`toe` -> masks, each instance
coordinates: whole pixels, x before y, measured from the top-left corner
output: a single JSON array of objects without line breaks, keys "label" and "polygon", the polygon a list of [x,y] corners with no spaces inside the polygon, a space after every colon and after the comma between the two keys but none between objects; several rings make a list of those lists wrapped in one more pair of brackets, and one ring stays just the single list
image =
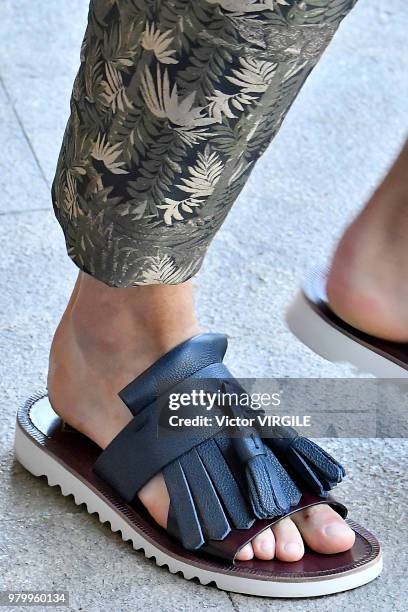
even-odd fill
[{"label": "toe", "polygon": [[236,559],[242,561],[247,561],[253,559],[254,555],[254,552],[251,544],[249,543],[242,548],[236,556]]},{"label": "toe", "polygon": [[252,545],[255,556],[260,559],[265,560],[270,560],[274,557],[275,553],[275,539],[273,534],[270,529],[266,529],[255,537],[252,541]]},{"label": "toe", "polygon": [[[239,551],[236,558],[241,561],[248,561],[256,557],[262,560],[270,560],[276,557],[283,561],[292,562],[301,559],[304,553],[303,539],[311,549],[323,554],[332,554],[346,551],[353,546],[355,539],[355,533],[334,510],[325,504],[306,509],[280,521],[270,529],[263,531]],[[158,474],[142,488],[138,494],[141,501],[151,515],[162,527],[166,528],[169,505],[169,497],[163,476]]]},{"label": "toe", "polygon": [[297,527],[290,518],[283,519],[273,526],[273,532],[275,536],[276,544],[276,557],[282,561],[291,562],[297,561],[303,557],[304,553],[304,547],[301,535]]},{"label": "toe", "polygon": [[324,554],[332,554],[347,551],[353,546],[355,539],[355,533],[339,515],[339,514],[327,505],[320,505],[302,511],[297,513],[292,517],[300,532],[304,540],[310,548],[317,552]]}]

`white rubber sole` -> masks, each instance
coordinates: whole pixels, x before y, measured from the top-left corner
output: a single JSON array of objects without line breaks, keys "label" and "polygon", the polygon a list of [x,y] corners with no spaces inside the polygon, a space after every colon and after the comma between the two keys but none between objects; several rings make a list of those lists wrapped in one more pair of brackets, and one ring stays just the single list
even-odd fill
[{"label": "white rubber sole", "polygon": [[304,344],[320,356],[332,362],[349,363],[356,367],[359,372],[373,375],[380,378],[408,378],[408,371],[365,345],[352,339],[329,323],[313,309],[303,292],[299,291],[286,313],[286,321],[291,332]]},{"label": "white rubber sole", "polygon": [[263,580],[253,580],[219,572],[210,572],[192,564],[188,564],[177,558],[171,556],[141,536],[121,514],[85,482],[73,474],[26,435],[17,422],[15,441],[15,454],[18,461],[35,476],[45,476],[50,486],[59,485],[64,496],[73,495],[76,505],[85,503],[89,514],[97,513],[101,523],[109,522],[113,532],[120,531],[124,541],[130,540],[135,550],[143,550],[147,558],[154,558],[158,566],[166,565],[171,573],[181,572],[186,580],[197,578],[203,586],[214,582],[219,589],[249,595],[290,598],[320,596],[349,590],[368,583],[376,578],[382,570],[382,560],[380,556],[370,563],[360,568],[334,578],[330,577],[312,581],[308,580],[294,582]]}]

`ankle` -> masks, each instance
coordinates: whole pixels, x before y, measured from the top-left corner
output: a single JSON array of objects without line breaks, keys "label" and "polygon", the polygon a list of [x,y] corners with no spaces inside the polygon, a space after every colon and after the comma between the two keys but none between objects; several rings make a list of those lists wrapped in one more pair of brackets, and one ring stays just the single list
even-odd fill
[{"label": "ankle", "polygon": [[139,374],[172,348],[200,331],[194,312],[191,285],[135,287],[131,289],[113,289],[88,276],[83,274],[76,290],[75,300],[71,298],[69,306],[64,314],[53,339],[50,357],[49,384],[55,387],[55,379],[65,378],[69,369],[71,376],[87,375],[98,376],[106,382],[110,381],[113,387],[124,385]]},{"label": "ankle", "polygon": [[177,286],[163,285],[133,287],[129,289],[117,289],[109,287],[90,277],[84,275],[77,298],[72,308],[71,316],[72,326],[79,345],[83,350],[93,350],[117,353],[132,347],[143,346],[143,350],[155,354],[165,352],[181,341],[199,332],[199,328],[194,311],[191,283],[185,283]]},{"label": "ankle", "polygon": [[129,422],[131,415],[118,396],[119,391],[174,346],[200,332],[194,313],[190,286],[146,288],[138,287],[131,290],[111,289],[83,274],[54,335],[50,356],[48,379],[48,392],[51,404],[63,420],[86,435],[103,448]]}]

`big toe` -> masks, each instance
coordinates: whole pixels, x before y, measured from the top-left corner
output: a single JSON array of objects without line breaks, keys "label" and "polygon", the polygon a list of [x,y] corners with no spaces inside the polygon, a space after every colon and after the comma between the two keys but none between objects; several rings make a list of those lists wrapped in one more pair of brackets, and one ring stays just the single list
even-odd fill
[{"label": "big toe", "polygon": [[320,505],[302,511],[297,513],[292,516],[294,522],[297,526],[304,540],[310,548],[317,552],[324,554],[333,554],[347,551],[353,546],[355,539],[355,533],[339,515],[331,508],[327,505]]}]

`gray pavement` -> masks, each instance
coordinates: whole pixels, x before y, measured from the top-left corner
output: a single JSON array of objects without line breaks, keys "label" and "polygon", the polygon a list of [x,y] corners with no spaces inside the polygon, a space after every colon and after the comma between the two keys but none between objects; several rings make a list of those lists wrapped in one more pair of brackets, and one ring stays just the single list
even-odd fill
[{"label": "gray pavement", "polygon": [[[62,234],[52,214],[49,189],[66,119],[71,85],[76,71],[87,10],[87,0],[0,1],[0,278],[0,369],[0,479],[0,589],[69,589],[72,610],[183,610],[208,609],[245,611],[406,610],[407,550],[407,442],[400,440],[329,441],[329,446],[347,466],[349,476],[338,494],[349,503],[351,515],[374,531],[383,544],[385,569],[382,577],[370,585],[345,594],[309,601],[266,600],[229,594],[172,576],[134,551],[82,509],[30,475],[14,462],[12,448],[16,406],[31,392],[45,384],[49,343],[77,272],[65,253]],[[408,72],[408,13],[405,0],[360,0],[308,81],[270,150],[265,154],[218,236],[196,281],[201,320],[209,329],[226,331],[230,337],[229,364],[239,376],[351,376],[349,367],[327,364],[293,339],[283,323],[284,310],[309,265],[326,259],[347,221],[351,219],[385,170],[402,141],[407,128]]]}]

